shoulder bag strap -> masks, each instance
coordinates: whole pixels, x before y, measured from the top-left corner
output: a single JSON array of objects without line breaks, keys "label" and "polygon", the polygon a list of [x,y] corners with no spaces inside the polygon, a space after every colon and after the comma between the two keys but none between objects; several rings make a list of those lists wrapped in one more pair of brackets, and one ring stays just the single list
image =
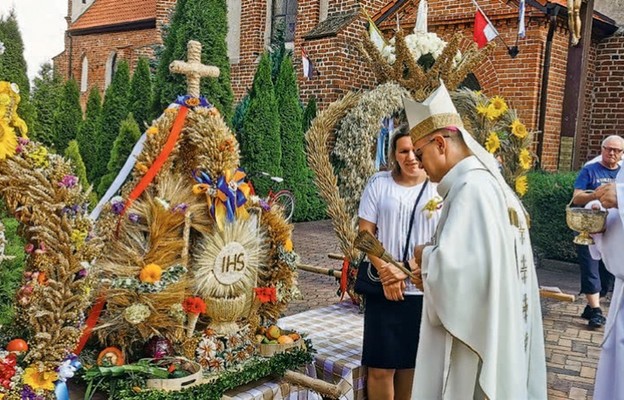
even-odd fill
[{"label": "shoulder bag strap", "polygon": [[426,179],[417,197],[411,214],[408,231],[402,261],[407,261],[408,248],[411,236],[412,229],[413,227],[413,223],[417,206],[420,200],[429,181],[430,180]]}]

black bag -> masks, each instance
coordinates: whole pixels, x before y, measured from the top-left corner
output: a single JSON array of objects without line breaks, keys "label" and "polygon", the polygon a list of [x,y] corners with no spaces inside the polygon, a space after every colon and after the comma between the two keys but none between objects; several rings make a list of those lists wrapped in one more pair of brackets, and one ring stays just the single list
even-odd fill
[{"label": "black bag", "polygon": [[[356,280],[354,286],[354,291],[360,295],[377,296],[384,296],[384,291],[376,269],[369,260],[363,260],[359,263]],[[409,270],[410,268],[407,262],[408,247],[409,245],[413,223],[417,206],[428,183],[426,179],[417,197],[411,214],[408,232],[402,261]]]}]

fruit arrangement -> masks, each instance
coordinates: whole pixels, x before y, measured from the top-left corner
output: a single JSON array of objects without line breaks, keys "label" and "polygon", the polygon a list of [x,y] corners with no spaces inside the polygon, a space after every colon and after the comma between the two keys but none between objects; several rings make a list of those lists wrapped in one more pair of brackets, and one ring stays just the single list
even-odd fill
[{"label": "fruit arrangement", "polygon": [[257,329],[255,337],[260,355],[269,357],[277,353],[283,352],[291,348],[302,347],[303,341],[300,334],[296,332],[284,330],[275,325],[271,325],[266,327],[261,326]]}]

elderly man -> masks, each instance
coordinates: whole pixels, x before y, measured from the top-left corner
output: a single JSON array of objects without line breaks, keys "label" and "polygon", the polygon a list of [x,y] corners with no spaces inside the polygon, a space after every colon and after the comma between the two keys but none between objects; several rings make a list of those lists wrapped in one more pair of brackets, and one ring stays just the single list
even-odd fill
[{"label": "elderly man", "polygon": [[603,343],[596,378],[594,393],[594,400],[624,399],[624,382],[621,378],[621,374],[624,369],[624,256],[621,251],[624,240],[624,171],[620,169],[615,182],[600,186],[595,192],[595,196],[600,202],[603,207],[608,209],[607,223],[605,232],[600,235],[595,235],[596,245],[601,254],[607,269],[616,276],[612,300],[606,323]]},{"label": "elderly man", "polygon": [[413,388],[412,399],[484,399],[519,400],[547,398],[544,346],[539,295],[525,212],[518,199],[502,178],[495,159],[467,133],[445,87],[441,85],[423,104],[403,99],[416,155],[433,182],[439,182],[438,191],[445,201],[437,230],[430,244],[417,247],[411,267],[421,277],[424,288],[424,306]]},{"label": "elderly man", "polygon": [[[584,206],[589,202],[596,199],[594,191],[601,185],[613,182],[621,167],[620,163],[624,147],[624,140],[615,134],[604,139],[601,146],[600,161],[586,164],[581,170],[574,184],[573,203],[579,206]],[[580,317],[588,320],[588,326],[594,328],[601,327],[606,322],[600,305],[600,297],[605,297],[613,282],[613,275],[606,270],[603,261],[592,259],[587,245],[580,245],[576,245],[581,281],[581,293],[585,294],[588,303]]]}]

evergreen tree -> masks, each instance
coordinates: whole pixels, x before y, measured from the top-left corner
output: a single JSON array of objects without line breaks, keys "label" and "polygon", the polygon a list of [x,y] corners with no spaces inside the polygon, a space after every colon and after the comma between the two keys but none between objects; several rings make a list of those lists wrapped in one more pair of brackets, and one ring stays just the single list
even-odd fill
[{"label": "evergreen tree", "polygon": [[19,87],[21,100],[18,109],[18,113],[30,129],[36,119],[36,111],[30,102],[30,86],[27,74],[27,65],[24,56],[24,46],[21,34],[14,11],[11,11],[6,18],[0,18],[0,42],[3,42],[5,49],[4,53],[0,57],[0,81],[7,81],[12,83],[16,83]]},{"label": "evergreen tree", "polygon": [[117,70],[110,85],[106,91],[100,121],[99,134],[97,144],[97,162],[94,169],[94,178],[93,183],[96,184],[103,175],[107,174],[107,167],[114,142],[119,133],[121,122],[127,115],[128,110],[130,82],[129,79],[129,68],[127,62],[121,61],[118,65]]},{"label": "evergreen tree", "polygon": [[302,110],[299,103],[299,96],[295,73],[290,57],[284,57],[282,61],[275,89],[280,119],[280,136],[282,151],[281,166],[283,173],[285,187],[293,192],[295,199],[295,208],[293,217],[295,221],[305,220],[308,211],[307,190],[308,167],[306,161],[304,146],[304,140],[302,124]]},{"label": "evergreen tree", "polygon": [[71,140],[65,150],[64,155],[65,158],[69,159],[73,167],[74,175],[78,178],[80,183],[85,189],[89,187],[89,183],[87,177],[86,168],[80,153],[79,144],[77,140]]},{"label": "evergreen tree", "polygon": [[169,65],[173,60],[187,60],[187,44],[189,40],[199,41],[202,45],[201,63],[217,66],[220,70],[219,78],[206,78],[202,79],[200,91],[210,102],[216,106],[224,117],[226,121],[230,121],[232,116],[233,95],[230,80],[230,66],[227,51],[226,37],[227,33],[227,0],[178,0],[164,43],[165,47],[156,74],[154,100],[154,112],[158,114],[179,95],[187,94],[186,77],[178,74],[170,74]]},{"label": "evergreen tree", "polygon": [[[254,173],[265,172],[275,176],[281,176],[281,161],[280,124],[277,103],[271,78],[271,67],[269,58],[267,54],[263,54],[257,69],[250,94],[249,106],[244,118],[241,145],[241,152],[242,164],[247,172]],[[254,185],[258,194],[262,196],[266,195],[271,185],[269,179],[255,179]]]},{"label": "evergreen tree", "polygon": [[303,115],[303,128],[304,132],[307,132],[312,122],[317,114],[317,105],[316,98],[312,97],[309,101],[306,106]]},{"label": "evergreen tree", "polygon": [[98,192],[102,194],[106,191],[117,175],[130,155],[132,149],[141,136],[141,133],[139,127],[132,114],[131,112],[121,123],[119,134],[114,142],[107,168],[108,173],[102,177],[98,187]]},{"label": "evergreen tree", "polygon": [[74,79],[67,80],[62,89],[62,94],[54,113],[53,120],[54,145],[58,152],[62,152],[68,145],[70,141],[77,138],[79,129],[82,122],[82,110],[80,104],[80,94],[78,86]]},{"label": "evergreen tree", "polygon": [[152,98],[152,85],[149,67],[149,61],[145,58],[140,58],[137,65],[131,80],[130,99],[130,112],[132,112],[138,125],[140,130],[144,131],[146,126],[150,124],[150,110]]},{"label": "evergreen tree", "polygon": [[98,87],[92,87],[87,101],[85,118],[80,128],[77,139],[82,157],[86,168],[88,180],[92,183],[96,177],[98,158],[97,140],[100,135],[100,123],[102,103]]},{"label": "evergreen tree", "polygon": [[34,84],[32,94],[32,104],[37,111],[37,118],[29,133],[29,136],[49,147],[54,145],[54,113],[62,97],[63,87],[62,81],[58,75],[54,73],[53,66],[49,63],[43,63],[39,71],[38,76],[34,78]]},{"label": "evergreen tree", "polygon": [[[81,151],[77,140],[70,141],[68,146],[65,150],[64,156],[71,161],[73,168],[74,173],[78,178],[80,183],[85,190],[90,187],[90,184],[87,177],[87,171],[81,155]],[[98,200],[97,194],[92,190],[89,195],[89,202],[91,206],[95,206],[97,204]]]},{"label": "evergreen tree", "polygon": [[246,93],[245,95],[237,105],[234,111],[234,115],[232,121],[232,125],[239,144],[241,143],[244,118],[248,108],[249,104],[249,93]]}]

